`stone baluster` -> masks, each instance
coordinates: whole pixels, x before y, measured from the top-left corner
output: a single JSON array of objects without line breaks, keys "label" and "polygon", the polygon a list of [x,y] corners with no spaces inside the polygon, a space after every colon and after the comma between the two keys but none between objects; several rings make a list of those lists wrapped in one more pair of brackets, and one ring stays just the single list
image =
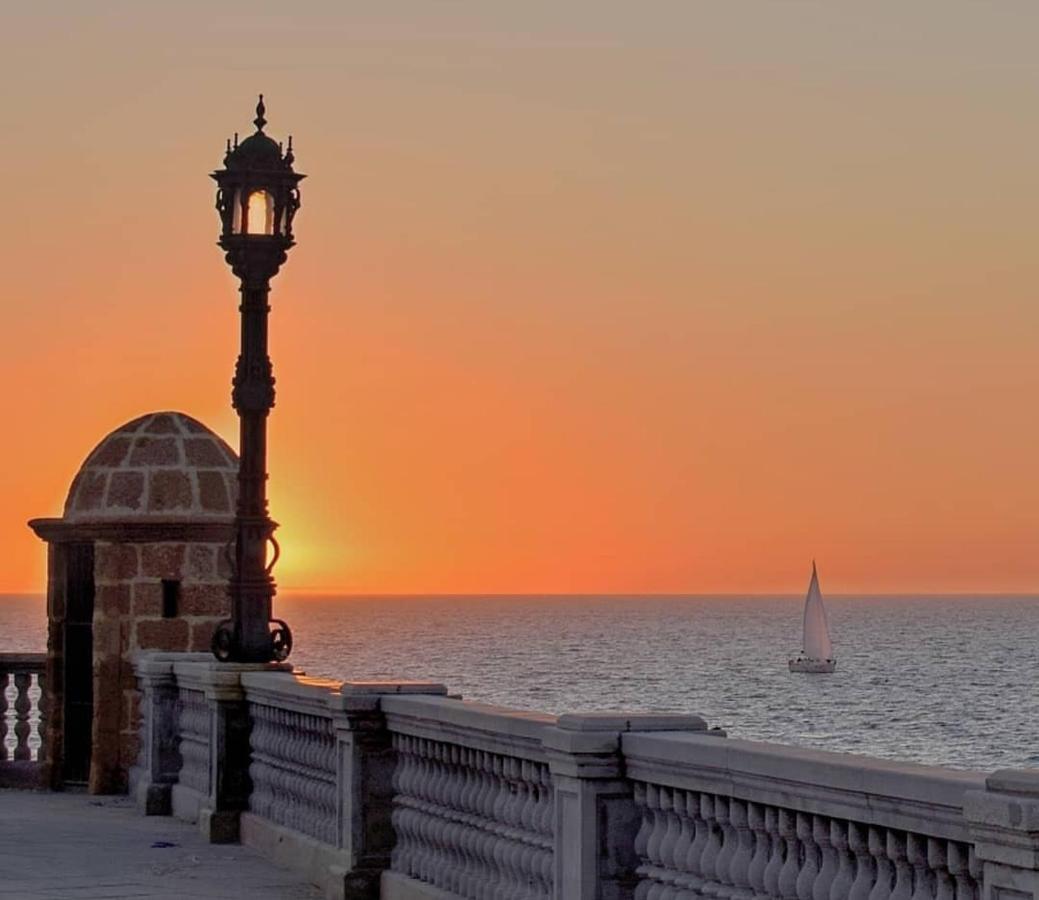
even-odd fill
[{"label": "stone baluster", "polygon": [[869,900],[876,873],[875,861],[869,850],[868,837],[868,827],[851,822],[848,827],[848,845],[855,858],[855,877],[849,889],[847,900]]},{"label": "stone baluster", "polygon": [[412,787],[415,800],[413,808],[416,815],[415,826],[416,848],[414,875],[421,880],[427,880],[431,867],[432,850],[431,845],[430,812],[432,808],[431,791],[433,775],[433,767],[430,755],[432,743],[424,738],[417,738],[416,743],[416,758],[417,766]]},{"label": "stone baluster", "polygon": [[[697,791],[689,791],[686,795],[686,804],[687,814],[694,830],[693,839],[689,846],[682,868],[685,873],[683,884],[694,896],[699,892],[705,881],[701,864],[704,849],[709,839],[710,827],[702,815],[701,796]],[[681,900],[692,900],[688,896]]]},{"label": "stone baluster", "polygon": [[692,883],[691,877],[686,867],[690,848],[695,837],[696,828],[695,817],[695,807],[691,809],[689,798],[692,792],[676,789],[673,807],[678,820],[679,834],[672,851],[672,855],[668,864],[674,873],[673,883],[674,889],[671,894],[672,900],[692,900],[693,895],[691,891]]},{"label": "stone baluster", "polygon": [[907,842],[905,834],[887,830],[887,854],[893,862],[895,869],[895,882],[891,895],[891,900],[909,900],[912,895],[912,870],[907,858]]},{"label": "stone baluster", "polygon": [[433,741],[420,738],[417,743],[419,767],[415,786],[417,821],[418,852],[417,857],[417,875],[420,880],[429,881],[433,876],[435,852],[433,844],[432,811],[435,807],[433,791],[433,784],[436,772],[432,757]]},{"label": "stone baluster", "polygon": [[16,694],[14,703],[15,719],[14,732],[16,743],[13,756],[16,761],[27,761],[31,759],[32,753],[29,744],[29,736],[31,732],[30,715],[32,708],[32,702],[29,695],[32,677],[30,673],[18,671],[13,675],[13,682]]},{"label": "stone baluster", "polygon": [[780,877],[784,862],[784,852],[786,840],[779,827],[779,821],[780,811],[770,805],[764,808],[763,824],[764,832],[769,848],[768,858],[763,875],[763,896],[771,898],[780,898],[782,894],[780,886]]},{"label": "stone baluster", "polygon": [[747,874],[750,890],[755,897],[761,898],[767,896],[765,885],[765,871],[770,860],[772,847],[770,837],[765,822],[765,809],[760,803],[747,803],[747,823],[750,830],[753,849],[753,855],[748,867]]},{"label": "stone baluster", "polygon": [[452,748],[452,765],[456,775],[455,786],[452,797],[452,824],[451,836],[456,848],[459,864],[455,891],[462,897],[472,897],[474,890],[474,876],[476,861],[471,842],[471,802],[475,781],[475,774],[472,767],[475,754],[470,748],[456,746]]},{"label": "stone baluster", "polygon": [[536,814],[536,831],[541,849],[540,858],[541,885],[547,896],[552,893],[554,880],[555,854],[554,856],[555,800],[551,771],[548,765],[537,763],[538,783],[538,806]]},{"label": "stone baluster", "polygon": [[507,757],[496,754],[494,758],[495,794],[494,808],[491,817],[491,831],[495,836],[491,843],[489,857],[489,862],[498,883],[498,893],[502,900],[514,900],[514,875],[508,867],[508,845],[504,842],[507,834],[507,813],[511,797],[510,786],[508,780],[508,769],[512,760]]},{"label": "stone baluster", "polygon": [[888,854],[887,833],[885,829],[870,827],[868,831],[868,849],[875,862],[875,871],[876,875],[873,887],[867,900],[890,900],[895,880],[895,873],[893,861]]},{"label": "stone baluster", "polygon": [[435,885],[449,892],[454,892],[459,864],[457,842],[453,840],[453,826],[451,808],[451,791],[452,777],[450,761],[451,745],[435,741],[431,748],[431,756],[433,768],[433,778],[430,788],[434,810],[433,816],[430,821],[431,835],[437,857],[432,880]]},{"label": "stone baluster", "polygon": [[522,866],[525,837],[520,827],[524,794],[521,776],[522,760],[513,757],[506,760],[508,800],[505,806],[504,819],[504,834],[508,837],[502,853],[505,868],[512,886],[507,895],[508,900],[528,900],[529,883]]},{"label": "stone baluster", "polygon": [[6,761],[11,758],[7,743],[7,737],[9,732],[8,717],[8,712],[10,705],[7,694],[12,676],[0,671],[0,761]]},{"label": "stone baluster", "polygon": [[974,889],[968,868],[968,850],[965,845],[955,842],[948,842],[947,847],[947,855],[946,859],[948,870],[954,881],[954,900],[974,900]]},{"label": "stone baluster", "polygon": [[748,810],[746,801],[734,798],[729,803],[730,823],[734,836],[735,847],[728,869],[728,879],[732,889],[730,896],[742,900],[750,900],[753,894],[749,877],[749,870],[754,854],[754,834],[749,826]]},{"label": "stone baluster", "polygon": [[[396,839],[391,850],[391,866],[393,870],[411,876],[411,836],[410,810],[400,804],[394,808],[391,814],[391,822]],[[410,736],[397,734],[392,736],[392,744],[397,756],[397,764],[394,769],[391,782],[394,796],[398,797],[407,796],[410,779],[409,771],[412,764],[410,749]]]},{"label": "stone baluster", "polygon": [[474,849],[476,864],[481,874],[480,889],[484,891],[500,891],[504,897],[504,888],[501,882],[501,870],[495,859],[495,854],[498,844],[500,826],[495,824],[501,806],[500,777],[501,760],[496,754],[481,752],[474,757],[480,776],[480,787],[476,795],[476,805],[472,820],[467,824],[474,835],[471,842]]},{"label": "stone baluster", "polygon": [[485,891],[494,890],[497,874],[494,869],[493,860],[494,845],[497,839],[490,829],[483,827],[483,823],[492,822],[496,797],[496,781],[494,775],[495,760],[492,753],[480,753],[478,759],[481,776],[481,788],[477,796],[477,806],[475,822],[476,834],[474,840],[475,850],[481,875],[481,889]]},{"label": "stone baluster", "polygon": [[466,748],[451,744],[447,749],[450,774],[447,817],[450,823],[447,838],[452,848],[455,865],[454,877],[452,890],[465,897],[469,884],[471,861],[468,846],[467,833],[470,829],[463,804],[468,785],[467,752]]},{"label": "stone baluster", "polygon": [[427,778],[425,786],[425,795],[428,811],[424,821],[426,853],[423,874],[424,880],[438,887],[445,888],[447,883],[446,875],[450,864],[449,847],[446,847],[443,838],[444,823],[443,819],[442,768],[439,757],[443,747],[437,742],[430,740],[425,744],[425,757],[427,768]]},{"label": "stone baluster", "polygon": [[655,876],[658,865],[658,850],[663,830],[661,826],[662,816],[660,805],[660,788],[652,784],[642,786],[640,796],[642,814],[640,827],[635,838],[635,851],[642,864],[637,871],[642,877],[635,893],[635,900],[648,900],[656,887]]},{"label": "stone baluster", "polygon": [[524,898],[535,897],[543,893],[544,887],[541,883],[541,876],[538,839],[536,835],[535,820],[537,785],[536,764],[529,760],[522,760],[520,764],[520,784],[522,803],[519,809],[518,829],[523,838],[520,848],[519,866],[525,885]]},{"label": "stone baluster", "polygon": [[820,868],[813,885],[812,894],[813,900],[829,900],[830,890],[835,878],[838,868],[838,861],[836,852],[831,842],[831,832],[830,821],[826,818],[818,815],[813,817],[813,827],[812,836],[819,852]]},{"label": "stone baluster", "polygon": [[652,831],[652,820],[653,814],[648,805],[648,794],[652,786],[642,782],[635,782],[633,786],[633,798],[636,808],[640,812],[639,827],[633,840],[633,849],[638,862],[636,872],[640,880],[634,892],[634,900],[644,900],[650,886],[648,879],[649,874],[648,847],[649,837]]},{"label": "stone baluster", "polygon": [[801,849],[797,831],[797,813],[784,809],[778,810],[777,827],[784,844],[784,860],[778,878],[778,896],[784,900],[798,900],[798,893],[797,886],[800,874],[801,864]]},{"label": "stone baluster", "polygon": [[659,800],[663,823],[662,834],[653,859],[658,870],[656,877],[660,883],[649,893],[648,900],[673,900],[674,891],[670,889],[674,875],[671,866],[680,828],[674,805],[675,792],[669,788],[661,787],[659,793]]},{"label": "stone baluster", "polygon": [[437,768],[434,756],[435,752],[435,743],[427,739],[419,739],[420,765],[417,793],[419,818],[419,877],[425,881],[432,881],[435,876],[436,868],[435,814],[436,806],[435,781],[437,776]]},{"label": "stone baluster", "polygon": [[521,777],[522,761],[514,757],[506,758],[504,769],[507,798],[503,812],[504,833],[507,837],[507,842],[503,844],[501,856],[503,868],[513,887],[506,895],[507,900],[526,900],[529,885],[522,867],[522,858],[524,846],[520,823],[523,800],[523,793]]},{"label": "stone baluster", "polygon": [[[984,867],[982,862],[977,855],[977,848],[975,844],[971,844],[968,848],[968,871],[970,878],[971,890],[972,898],[976,899],[981,896],[982,890]],[[1032,894],[1039,894],[1039,890],[1034,890]],[[994,775],[990,781],[994,779]]]},{"label": "stone baluster", "polygon": [[[481,756],[481,764],[483,776],[483,789],[480,796],[480,808],[478,813],[480,822],[493,823],[499,795],[499,784],[497,774],[499,761],[495,754],[486,753]],[[478,843],[478,853],[485,882],[489,889],[496,889],[498,875],[494,862],[494,849],[497,839],[492,826],[481,831]]]},{"label": "stone baluster", "polygon": [[932,900],[932,874],[929,868],[927,841],[926,837],[911,833],[907,833],[907,860],[913,871],[913,888],[912,900]]},{"label": "stone baluster", "polygon": [[850,849],[850,843],[849,824],[844,820],[832,819],[830,829],[830,843],[837,860],[837,867],[828,894],[828,900],[847,900],[851,887],[855,880],[856,866],[856,858]]},{"label": "stone baluster", "polygon": [[446,825],[444,838],[451,852],[452,870],[449,890],[461,896],[468,877],[468,860],[464,845],[464,833],[467,829],[461,819],[461,794],[465,787],[465,772],[462,766],[462,748],[455,744],[446,744],[444,748],[445,764],[447,774],[446,793],[444,800]]},{"label": "stone baluster", "polygon": [[471,836],[472,826],[472,818],[471,807],[474,794],[476,776],[473,767],[476,753],[471,748],[453,746],[451,756],[452,766],[455,773],[455,783],[452,795],[452,821],[451,838],[455,845],[459,863],[456,892],[464,897],[473,896],[475,871],[477,858],[474,853]]},{"label": "stone baluster", "polygon": [[928,866],[933,874],[934,884],[934,900],[955,900],[955,885],[948,868],[947,857],[948,842],[930,837],[927,842],[927,854]]},{"label": "stone baluster", "polygon": [[803,851],[803,860],[797,880],[797,900],[814,900],[813,889],[819,873],[819,849],[815,842],[813,834],[813,821],[811,815],[798,812],[796,816],[797,827],[797,836]]},{"label": "stone baluster", "polygon": [[736,852],[738,841],[738,835],[731,822],[730,813],[730,804],[728,798],[716,797],[714,813],[721,837],[721,847],[715,863],[715,880],[718,886],[716,890],[718,896],[722,898],[729,898],[733,896],[733,884],[731,880],[730,869],[732,859]]},{"label": "stone baluster", "polygon": [[710,897],[720,896],[721,886],[717,879],[717,865],[722,849],[722,830],[718,822],[716,811],[721,799],[707,793],[701,793],[701,813],[705,821],[708,835],[700,862],[700,868],[704,882],[701,888],[703,894]]}]

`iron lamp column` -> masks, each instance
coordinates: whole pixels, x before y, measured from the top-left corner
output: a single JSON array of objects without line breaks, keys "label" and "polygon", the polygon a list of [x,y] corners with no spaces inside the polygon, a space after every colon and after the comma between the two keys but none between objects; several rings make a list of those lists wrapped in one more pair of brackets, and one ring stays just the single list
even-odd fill
[{"label": "iron lamp column", "polygon": [[[219,625],[212,640],[213,653],[220,661],[263,662],[286,659],[292,648],[291,630],[284,622],[271,618],[275,584],[272,573],[279,551],[274,535],[277,524],[270,519],[266,493],[267,471],[267,418],[275,400],[273,369],[268,353],[268,326],[270,281],[286,260],[288,251],[294,244],[291,224],[300,204],[299,183],[305,176],[293,170],[294,155],[290,136],[287,150],[264,133],[265,111],[262,94],[256,108],[256,132],[239,143],[237,134],[227,145],[223,168],[211,174],[218,184],[216,203],[222,227],[219,244],[232,271],[241,283],[241,347],[233,381],[232,402],[240,421],[239,493],[235,515],[232,572],[229,584],[232,617]],[[274,555],[268,562],[268,544],[273,547]]]}]

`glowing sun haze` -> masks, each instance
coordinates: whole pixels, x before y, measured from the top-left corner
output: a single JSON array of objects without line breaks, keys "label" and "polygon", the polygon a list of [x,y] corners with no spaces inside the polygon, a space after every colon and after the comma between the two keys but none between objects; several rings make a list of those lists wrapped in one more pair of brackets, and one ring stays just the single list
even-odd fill
[{"label": "glowing sun haze", "polygon": [[272,136],[295,135],[297,167],[306,174],[295,249],[273,286],[271,331],[279,400],[271,418],[271,510],[286,552],[277,572],[283,587],[372,592],[801,591],[814,555],[828,591],[1033,591],[1039,583],[1039,353],[1037,214],[1039,207],[1039,6],[1031,2],[675,2],[429,3],[101,2],[12,5],[0,37],[4,109],[0,377],[6,389],[0,460],[0,590],[39,590],[45,578],[44,550],[24,521],[59,512],[70,480],[96,440],[144,411],[181,409],[238,443],[228,391],[238,340],[237,286],[218,251],[212,180],[228,134],[249,132],[256,92],[264,91]]}]

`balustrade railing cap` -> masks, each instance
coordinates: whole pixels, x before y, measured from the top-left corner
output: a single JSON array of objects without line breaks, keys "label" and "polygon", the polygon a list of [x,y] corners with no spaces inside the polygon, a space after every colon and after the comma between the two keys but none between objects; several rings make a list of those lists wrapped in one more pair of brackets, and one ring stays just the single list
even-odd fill
[{"label": "balustrade railing cap", "polygon": [[422,681],[347,681],[342,684],[340,691],[343,695],[359,696],[409,694],[430,695],[443,696],[447,695],[447,687],[441,683]]},{"label": "balustrade railing cap", "polygon": [[134,656],[133,662],[136,674],[141,677],[154,676],[172,675],[174,664],[186,662],[191,663],[204,663],[212,659],[211,653],[176,653],[164,651],[141,651]]},{"label": "balustrade railing cap", "polygon": [[41,652],[35,653],[6,653],[0,653],[0,670],[10,670],[19,669],[25,671],[36,671],[44,667],[46,662],[46,653]]},{"label": "balustrade railing cap", "polygon": [[[707,723],[700,716],[672,713],[599,712],[580,714],[564,714],[559,717],[554,728],[546,735],[544,743],[546,749],[570,756],[573,760],[582,757],[589,760],[593,757],[601,757],[599,764],[611,766],[606,759],[618,756],[622,734],[644,732],[705,732]],[[567,767],[571,763],[563,763],[564,768],[559,770],[565,774],[576,774],[577,768],[572,773]],[[597,774],[606,775],[606,768]]]},{"label": "balustrade railing cap", "polygon": [[702,717],[695,715],[663,712],[659,713],[630,713],[621,711],[561,715],[556,723],[560,730],[584,732],[601,731],[621,732],[702,731],[707,730],[707,723]]},{"label": "balustrade railing cap", "polygon": [[1002,769],[989,774],[986,779],[986,788],[991,791],[1006,793],[1029,795],[1039,798],[1039,770],[1019,769]]}]

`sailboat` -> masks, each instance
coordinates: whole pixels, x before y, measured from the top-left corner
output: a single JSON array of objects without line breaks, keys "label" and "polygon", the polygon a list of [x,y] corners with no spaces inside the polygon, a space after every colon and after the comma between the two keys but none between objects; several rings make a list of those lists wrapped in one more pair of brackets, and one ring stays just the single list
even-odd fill
[{"label": "sailboat", "polygon": [[803,625],[803,649],[797,657],[789,660],[788,664],[790,672],[813,673],[831,673],[835,671],[836,663],[828,627],[827,617],[819,585],[815,562],[813,559],[812,575],[805,603]]}]

